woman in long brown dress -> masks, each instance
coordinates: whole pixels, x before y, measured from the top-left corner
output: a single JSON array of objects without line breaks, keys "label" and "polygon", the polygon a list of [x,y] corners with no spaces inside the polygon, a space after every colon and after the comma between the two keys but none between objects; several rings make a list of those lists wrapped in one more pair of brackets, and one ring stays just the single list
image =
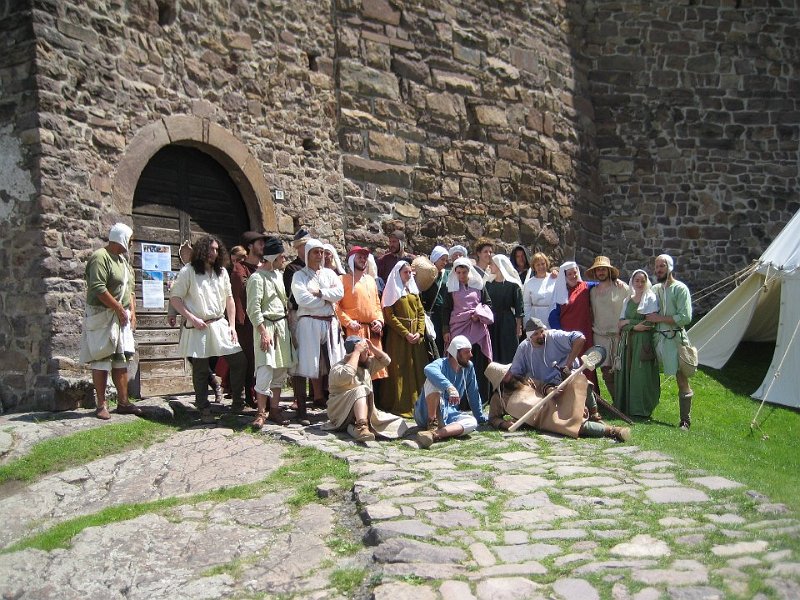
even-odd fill
[{"label": "woman in long brown dress", "polygon": [[406,417],[411,417],[414,404],[425,381],[424,368],[428,361],[428,357],[424,335],[425,326],[424,311],[410,265],[405,261],[399,261],[392,270],[387,280],[382,299],[384,318],[387,329],[385,348],[391,359],[388,369],[389,377],[381,382],[380,402],[382,410]]}]

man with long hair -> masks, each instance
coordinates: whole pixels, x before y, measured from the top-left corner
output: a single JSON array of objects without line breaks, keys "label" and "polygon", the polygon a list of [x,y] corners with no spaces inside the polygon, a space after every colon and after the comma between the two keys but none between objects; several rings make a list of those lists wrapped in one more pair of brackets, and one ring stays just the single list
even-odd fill
[{"label": "man with long hair", "polygon": [[201,420],[206,423],[213,422],[208,396],[208,358],[215,356],[225,356],[230,368],[230,376],[233,406],[242,406],[246,364],[246,360],[238,342],[235,326],[235,309],[229,275],[224,266],[227,261],[227,252],[223,243],[214,236],[203,236],[194,246],[190,263],[181,269],[171,290],[170,303],[185,319],[180,338],[179,351],[182,356],[192,359],[192,375],[196,406],[201,412]]}]

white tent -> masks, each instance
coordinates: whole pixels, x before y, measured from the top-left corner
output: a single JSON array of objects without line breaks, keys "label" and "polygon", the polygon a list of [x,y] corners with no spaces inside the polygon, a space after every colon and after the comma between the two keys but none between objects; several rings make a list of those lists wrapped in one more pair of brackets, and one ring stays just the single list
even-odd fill
[{"label": "white tent", "polygon": [[741,341],[776,341],[773,358],[766,376],[758,389],[752,394],[752,398],[793,407],[800,407],[800,211],[787,225],[754,265],[748,277],[713,309],[692,327],[688,334],[692,343],[698,348],[700,364],[716,368],[723,367]]}]

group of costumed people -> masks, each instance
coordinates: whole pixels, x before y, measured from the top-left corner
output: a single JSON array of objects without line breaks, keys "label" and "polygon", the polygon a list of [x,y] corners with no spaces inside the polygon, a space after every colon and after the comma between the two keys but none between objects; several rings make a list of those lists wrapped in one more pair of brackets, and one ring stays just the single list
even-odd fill
[{"label": "group of costumed people", "polygon": [[[659,358],[667,374],[680,374],[672,353],[685,339],[684,326],[691,320],[691,302],[686,287],[672,277],[673,260],[664,254],[654,263],[659,284],[653,287],[645,270],[635,270],[627,285],[607,258],[599,257],[586,273],[597,281],[584,282],[574,261],[554,269],[545,255],[537,252],[529,261],[524,247],[514,248],[509,256],[494,253],[494,242],[481,239],[471,260],[465,246],[435,247],[429,256],[410,256],[402,232],[389,233],[389,250],[376,261],[369,249],[355,245],[348,252],[345,270],[335,248],[301,229],[291,242],[298,256],[288,263],[284,243],[275,236],[249,231],[242,236],[245,268],[235,266],[229,277],[225,247],[219,239],[208,235],[196,242],[170,290],[170,307],[183,318],[179,350],[191,363],[196,405],[204,422],[214,421],[208,396],[210,366],[218,356],[226,359],[233,410],[240,410],[251,392],[257,412],[252,426],[289,423],[279,402],[286,382],[293,383],[295,419],[307,425],[307,400],[328,411],[327,429],[348,430],[355,439],[398,438],[408,431],[407,418],[414,418],[420,429],[420,446],[469,432],[485,421],[503,430],[520,417],[535,428],[571,436],[607,436],[626,441],[630,431],[605,425],[599,415],[597,380],[592,370],[570,376],[594,343],[604,348],[601,367],[615,406],[626,414],[648,417],[660,399]],[[120,316],[133,304],[117,273],[106,297],[95,282],[91,296]],[[678,376],[682,426],[688,428],[692,393],[686,378]],[[99,368],[121,368],[124,355],[115,354]],[[561,383],[553,402],[540,402]],[[87,280],[97,280],[96,267],[87,268]],[[110,249],[124,255],[122,244],[110,242]],[[100,374],[95,380],[100,398]]]}]

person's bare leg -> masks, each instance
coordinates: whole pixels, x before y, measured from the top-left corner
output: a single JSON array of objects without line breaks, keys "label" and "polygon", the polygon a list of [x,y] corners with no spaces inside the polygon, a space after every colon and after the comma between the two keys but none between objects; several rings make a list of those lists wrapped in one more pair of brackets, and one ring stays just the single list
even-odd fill
[{"label": "person's bare leg", "polygon": [[284,425],[288,424],[288,420],[284,416],[283,412],[280,406],[281,388],[271,388],[271,396],[269,399],[269,411],[268,420],[274,423]]},{"label": "person's bare leg", "polygon": [[96,415],[99,419],[106,420],[110,418],[107,408],[106,390],[107,386],[108,372],[97,369],[92,369],[92,378],[96,394]]},{"label": "person's bare leg", "polygon": [[117,392],[118,401],[118,405],[125,405],[129,403],[128,394],[128,379],[127,368],[112,368],[111,375],[114,384]]},{"label": "person's bare leg", "polygon": [[680,429],[689,429],[691,422],[691,411],[693,395],[693,391],[690,386],[688,378],[679,370],[676,374],[676,380],[679,392]]},{"label": "person's bare leg", "polygon": [[264,426],[266,419],[266,413],[267,399],[266,395],[256,392],[257,412],[255,419],[250,425],[255,429],[260,429]]},{"label": "person's bare leg", "polygon": [[353,436],[355,440],[363,442],[375,440],[375,436],[370,430],[368,417],[369,415],[369,409],[366,397],[362,397],[357,400],[353,406],[353,414],[355,422]]},{"label": "person's bare leg", "polygon": [[313,397],[313,402],[314,406],[321,407],[325,405],[323,382],[322,378],[314,378],[310,380],[311,382]]}]

